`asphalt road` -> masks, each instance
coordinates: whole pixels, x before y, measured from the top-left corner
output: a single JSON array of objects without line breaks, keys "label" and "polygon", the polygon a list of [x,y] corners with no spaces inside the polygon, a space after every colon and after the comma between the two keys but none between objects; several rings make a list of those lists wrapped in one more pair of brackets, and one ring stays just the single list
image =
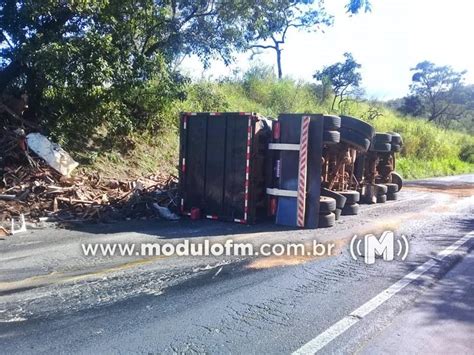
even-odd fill
[{"label": "asphalt road", "polygon": [[[0,239],[0,353],[292,353],[296,351],[330,353],[447,353],[440,344],[456,343],[456,353],[468,352],[474,345],[472,250],[474,246],[474,226],[474,174],[464,176],[411,182],[401,191],[399,201],[362,207],[359,216],[342,218],[335,228],[315,230],[289,230],[266,224],[252,227],[208,221],[152,222],[148,221],[61,229],[39,225],[26,234]],[[185,238],[252,242],[256,245],[266,242],[333,242],[338,246],[335,255],[323,258],[297,257],[86,257],[81,251],[80,244],[86,242],[99,243],[110,242],[131,243],[179,241]],[[411,246],[407,260],[384,261],[379,258],[373,266],[365,264],[363,258],[352,259],[348,249],[348,242],[354,234],[380,233],[385,230],[406,235]]]}]

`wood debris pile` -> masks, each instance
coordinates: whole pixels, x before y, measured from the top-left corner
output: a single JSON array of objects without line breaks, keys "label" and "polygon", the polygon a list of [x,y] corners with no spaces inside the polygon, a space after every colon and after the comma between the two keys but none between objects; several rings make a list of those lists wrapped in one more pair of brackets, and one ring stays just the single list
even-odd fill
[{"label": "wood debris pile", "polygon": [[22,133],[3,130],[0,134],[0,198],[0,222],[4,222],[23,213],[27,220],[34,221],[42,220],[69,221],[112,221],[117,220],[154,217],[159,215],[158,206],[166,207],[173,210],[177,207],[177,179],[173,176],[151,176],[134,180],[120,180],[102,177],[98,174],[78,173],[69,178],[61,175],[27,149]]}]

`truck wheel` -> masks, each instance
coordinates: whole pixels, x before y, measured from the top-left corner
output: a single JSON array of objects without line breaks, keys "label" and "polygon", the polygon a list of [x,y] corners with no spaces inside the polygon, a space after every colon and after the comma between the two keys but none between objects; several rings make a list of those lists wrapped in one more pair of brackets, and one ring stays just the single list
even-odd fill
[{"label": "truck wheel", "polygon": [[323,118],[324,122],[323,123],[324,128],[323,129],[327,131],[336,130],[338,130],[341,126],[341,119],[339,116],[331,115],[324,115]]},{"label": "truck wheel", "polygon": [[343,208],[346,202],[347,198],[338,192],[332,191],[326,188],[322,188],[321,191],[321,195],[324,196],[330,197],[336,200],[336,208],[341,209]]},{"label": "truck wheel", "polygon": [[327,130],[323,131],[323,143],[326,144],[336,144],[340,142],[340,132],[333,130]]},{"label": "truck wheel", "polygon": [[391,143],[394,144],[398,145],[402,145],[403,144],[402,137],[401,138],[400,134],[393,132],[387,132],[392,135]]},{"label": "truck wheel", "polygon": [[377,192],[376,194],[379,195],[385,195],[387,193],[388,189],[388,187],[386,185],[382,184],[376,184]]},{"label": "truck wheel", "polygon": [[389,193],[385,196],[387,196],[387,200],[397,200],[398,198],[398,193],[396,192],[392,192],[394,193]]},{"label": "truck wheel", "polygon": [[387,200],[387,195],[385,194],[381,194],[383,195],[377,195],[377,203],[385,203]]},{"label": "truck wheel", "polygon": [[333,198],[325,196],[320,196],[320,213],[324,213],[333,212],[336,208],[336,200]]},{"label": "truck wheel", "polygon": [[394,183],[386,183],[385,185],[387,188],[387,194],[395,193],[398,192],[398,185]]},{"label": "truck wheel", "polygon": [[378,152],[383,152],[383,153],[392,151],[391,150],[391,144],[389,143],[382,143],[376,142],[371,145],[369,150],[371,151]]},{"label": "truck wheel", "polygon": [[345,197],[346,197],[346,203],[345,205],[357,203],[360,199],[360,193],[357,191],[351,190],[349,191],[343,191],[339,192],[339,191],[337,192]]},{"label": "truck wheel", "polygon": [[341,126],[340,131],[340,139],[341,141],[353,146],[357,149],[361,151],[366,152],[370,145],[370,140],[363,135],[357,132],[347,128]]},{"label": "truck wheel", "polygon": [[400,152],[401,150],[401,146],[397,144],[393,144],[392,142],[392,149],[390,149],[394,152]]},{"label": "truck wheel", "polygon": [[321,228],[325,228],[334,226],[336,218],[334,213],[330,212],[326,214],[320,214],[319,216],[318,227]]},{"label": "truck wheel", "polygon": [[352,130],[357,132],[364,136],[366,138],[370,139],[374,136],[375,132],[375,129],[369,124],[361,120],[354,117],[349,116],[341,115],[341,128],[344,128]]},{"label": "truck wheel", "polygon": [[351,204],[347,204],[347,202],[341,213],[341,215],[357,215],[359,212],[359,204],[355,203]]},{"label": "truck wheel", "polygon": [[392,137],[390,134],[386,133],[376,133],[373,139],[373,142],[378,143],[391,143]]},{"label": "truck wheel", "polygon": [[398,185],[398,191],[400,191],[402,189],[403,183],[402,177],[396,172],[392,172],[391,174],[391,178],[392,182]]}]

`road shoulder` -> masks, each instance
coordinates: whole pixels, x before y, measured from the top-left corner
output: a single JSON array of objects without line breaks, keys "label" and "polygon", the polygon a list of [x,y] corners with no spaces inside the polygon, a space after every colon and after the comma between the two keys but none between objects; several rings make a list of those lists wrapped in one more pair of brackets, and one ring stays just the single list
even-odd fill
[{"label": "road shoulder", "polygon": [[414,305],[396,317],[392,323],[362,347],[359,353],[364,354],[382,353],[389,354],[423,353],[438,354],[454,353],[459,354],[471,354],[474,347],[474,290],[474,254],[472,250],[459,264],[446,274],[444,278],[430,290],[421,296]]}]

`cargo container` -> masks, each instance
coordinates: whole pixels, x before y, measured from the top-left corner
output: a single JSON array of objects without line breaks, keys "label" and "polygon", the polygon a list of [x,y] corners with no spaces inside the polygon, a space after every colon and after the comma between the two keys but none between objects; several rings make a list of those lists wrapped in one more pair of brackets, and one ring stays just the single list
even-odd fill
[{"label": "cargo container", "polygon": [[267,148],[271,134],[272,122],[264,117],[254,113],[242,112],[228,113],[210,112],[208,113],[182,113],[180,123],[180,183],[179,187],[181,200],[180,207],[183,214],[190,215],[192,209],[200,209],[200,215],[206,218],[233,221],[246,224],[256,223],[257,219],[267,217],[267,200],[265,190],[265,165]]},{"label": "cargo container", "polygon": [[341,215],[356,215],[359,210],[359,201],[364,202],[370,194],[370,202],[383,202],[387,199],[397,199],[396,193],[401,187],[401,177],[394,172],[396,152],[400,151],[402,141],[400,136],[394,133],[376,133],[371,125],[354,117],[317,114],[280,114],[277,119],[268,119],[256,113],[244,112],[202,112],[198,113],[182,113],[180,119],[180,132],[179,189],[181,213],[195,219],[204,218],[252,224],[260,220],[269,219],[280,225],[305,228],[331,227]]}]

